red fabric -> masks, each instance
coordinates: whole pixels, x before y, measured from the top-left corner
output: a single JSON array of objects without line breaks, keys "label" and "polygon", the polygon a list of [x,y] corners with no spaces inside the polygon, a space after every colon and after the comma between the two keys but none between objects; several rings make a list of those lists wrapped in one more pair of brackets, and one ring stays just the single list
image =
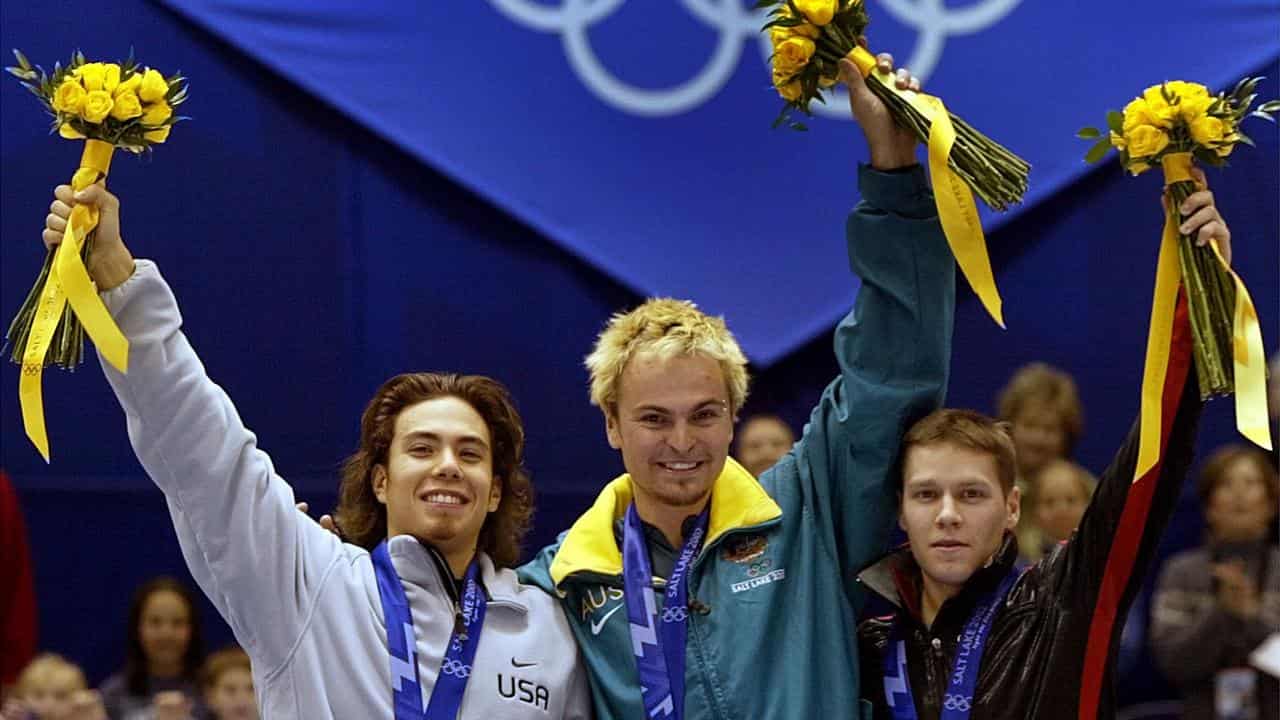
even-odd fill
[{"label": "red fabric", "polygon": [[6,473],[0,469],[0,649],[0,686],[9,686],[15,683],[18,675],[34,656],[37,645],[37,613],[33,573],[25,525],[15,492]]},{"label": "red fabric", "polygon": [[1123,618],[1116,618],[1116,610],[1130,578],[1143,535],[1147,517],[1162,469],[1165,450],[1191,364],[1191,331],[1184,297],[1180,295],[1175,312],[1169,362],[1162,397],[1162,416],[1164,420],[1160,441],[1160,459],[1129,491],[1117,534],[1112,543],[1099,593],[1092,616],[1083,667],[1078,716],[1078,720],[1095,720],[1115,627]]}]

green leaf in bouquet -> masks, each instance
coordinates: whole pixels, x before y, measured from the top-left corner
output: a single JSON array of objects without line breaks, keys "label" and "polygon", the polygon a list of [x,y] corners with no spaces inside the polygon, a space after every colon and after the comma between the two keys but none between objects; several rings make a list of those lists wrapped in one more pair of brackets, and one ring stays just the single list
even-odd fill
[{"label": "green leaf in bouquet", "polygon": [[80,50],[76,50],[73,55],[72,59],[72,63],[71,67],[77,67],[86,64],[87,60],[86,58]]},{"label": "green leaf in bouquet", "polygon": [[1261,77],[1244,78],[1238,86],[1236,90],[1233,94],[1238,97],[1242,97],[1252,95],[1256,87],[1263,78]]},{"label": "green leaf in bouquet", "polygon": [[1117,111],[1111,110],[1106,114],[1107,125],[1110,130],[1119,134],[1123,134],[1123,126],[1124,118],[1122,113]]},{"label": "green leaf in bouquet", "polygon": [[759,10],[770,6],[776,4],[779,0],[759,0],[754,4],[752,9]]},{"label": "green leaf in bouquet", "polygon": [[1258,111],[1266,113],[1271,113],[1280,111],[1280,99],[1270,101],[1266,102],[1259,106]]},{"label": "green leaf in bouquet", "polygon": [[1081,139],[1092,139],[1101,137],[1101,133],[1099,129],[1094,127],[1083,127],[1077,133],[1077,137]]},{"label": "green leaf in bouquet", "polygon": [[1271,122],[1275,124],[1276,120],[1272,115],[1260,110],[1258,110],[1249,114],[1250,117],[1257,117],[1262,118]]},{"label": "green leaf in bouquet", "polygon": [[18,63],[19,67],[25,70],[32,70],[32,65],[23,53],[15,47],[12,51]]},{"label": "green leaf in bouquet", "polygon": [[1252,147],[1256,147],[1255,142],[1248,136],[1242,132],[1237,129],[1236,133],[1238,141],[1246,144]]},{"label": "green leaf in bouquet", "polygon": [[1197,144],[1192,150],[1195,160],[1202,164],[1217,167],[1222,167],[1225,163],[1225,159],[1220,157],[1213,151]]},{"label": "green leaf in bouquet", "polygon": [[1085,162],[1090,163],[1095,163],[1101,160],[1111,148],[1110,138],[1103,138],[1094,144],[1085,156]]}]

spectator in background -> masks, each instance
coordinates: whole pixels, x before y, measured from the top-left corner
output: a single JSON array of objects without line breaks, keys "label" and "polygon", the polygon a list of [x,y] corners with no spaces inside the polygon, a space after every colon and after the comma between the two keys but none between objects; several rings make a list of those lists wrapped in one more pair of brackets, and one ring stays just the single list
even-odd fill
[{"label": "spectator in background", "polygon": [[196,718],[205,718],[206,714],[199,696],[197,678],[204,654],[194,596],[186,586],[172,578],[159,577],[145,583],[136,590],[129,614],[125,668],[104,681],[100,689],[111,720],[165,720],[169,718],[183,718],[188,714]]},{"label": "spectator in background", "polygon": [[258,720],[259,716],[256,703],[250,659],[246,652],[237,646],[232,646],[211,654],[205,663],[201,676],[204,698],[211,720]]},{"label": "spectator in background", "polygon": [[[999,394],[997,400],[997,414],[1000,419],[1010,424],[1017,457],[1017,484],[1024,504],[1029,511],[1037,505],[1037,474],[1055,460],[1069,458],[1083,430],[1083,411],[1075,383],[1070,375],[1045,363],[1035,362],[1019,368]],[[1015,531],[1023,560],[1034,560],[1042,555],[1042,535],[1035,512],[1027,511],[1021,514]]]},{"label": "spectator in background", "polygon": [[1023,524],[1018,533],[1019,550],[1025,561],[1032,562],[1039,560],[1055,545],[1069,539],[1079,524],[1097,485],[1097,479],[1085,468],[1069,460],[1055,458],[1041,469],[1032,483],[1030,499],[1023,509],[1033,522]]},{"label": "spectator in background", "polygon": [[58,655],[46,652],[33,659],[19,675],[12,697],[5,703],[0,715],[5,720],[106,720],[106,714],[99,696],[88,689],[82,669]]},{"label": "spectator in background", "polygon": [[1019,478],[1027,482],[1052,460],[1069,457],[1083,430],[1083,412],[1074,380],[1068,374],[1049,365],[1037,362],[1026,365],[1019,369],[999,394],[997,408],[999,418],[1012,424],[1012,435],[1016,449]]},{"label": "spectator in background", "polygon": [[16,682],[18,675],[35,655],[37,644],[37,616],[32,567],[25,525],[16,494],[6,473],[0,470],[0,580],[0,655],[0,700],[6,696],[6,690]]},{"label": "spectator in background", "polygon": [[757,414],[746,419],[739,428],[734,456],[753,476],[758,477],[791,450],[795,440],[794,434],[789,426],[779,417],[769,414]]},{"label": "spectator in background", "polygon": [[1280,497],[1280,479],[1264,452],[1251,446],[1229,446],[1219,450],[1207,461],[1196,489],[1208,523],[1208,545],[1175,556],[1168,561],[1157,587],[1152,618],[1152,649],[1161,668],[1178,687],[1184,699],[1185,720],[1271,720],[1280,716],[1280,682],[1249,667],[1248,655],[1271,634],[1280,631],[1280,549],[1269,540]]}]

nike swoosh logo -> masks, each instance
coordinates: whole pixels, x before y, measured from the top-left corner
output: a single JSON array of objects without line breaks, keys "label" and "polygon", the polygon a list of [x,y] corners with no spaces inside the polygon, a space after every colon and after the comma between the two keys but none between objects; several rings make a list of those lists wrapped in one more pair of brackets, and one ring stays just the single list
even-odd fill
[{"label": "nike swoosh logo", "polygon": [[534,666],[538,664],[537,662],[521,662],[517,661],[513,656],[511,659],[511,663],[514,667],[519,668],[526,668]]},{"label": "nike swoosh logo", "polygon": [[599,635],[603,627],[610,617],[623,607],[623,603],[621,603],[606,614],[597,622],[593,620],[591,623],[591,631],[593,635]]}]

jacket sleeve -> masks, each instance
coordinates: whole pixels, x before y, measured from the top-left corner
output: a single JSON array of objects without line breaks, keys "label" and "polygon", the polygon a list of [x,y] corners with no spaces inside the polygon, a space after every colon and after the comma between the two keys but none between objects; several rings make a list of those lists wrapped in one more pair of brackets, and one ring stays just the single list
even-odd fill
[{"label": "jacket sleeve", "polygon": [[1229,640],[1238,630],[1233,620],[1212,598],[1190,586],[1188,572],[1194,570],[1184,556],[1171,559],[1162,573],[1156,590],[1151,620],[1152,651],[1162,671],[1180,688],[1190,689],[1210,679],[1225,663]]},{"label": "jacket sleeve", "polygon": [[863,199],[847,220],[847,249],[851,270],[862,280],[853,309],[836,328],[834,342],[840,375],[826,388],[793,452],[806,508],[831,543],[847,585],[851,587],[857,572],[880,556],[895,516],[898,453],[903,432],[915,421],[942,405],[948,378],[955,299],[954,263],[938,220],[933,199],[920,167],[884,174],[863,165],[858,178]]},{"label": "jacket sleeve", "polygon": [[1162,397],[1163,413],[1168,423],[1162,432],[1162,460],[1137,483],[1133,482],[1138,453],[1139,423],[1135,422],[1126,439],[1101,479],[1076,533],[1066,547],[1050,556],[1045,572],[1058,597],[1070,603],[1084,617],[1092,617],[1100,608],[1105,615],[1114,615],[1117,632],[1142,583],[1160,539],[1172,515],[1192,459],[1198,423],[1202,407],[1191,359],[1191,334],[1184,298],[1179,299],[1175,316],[1169,363]]},{"label": "jacket sleeve", "polygon": [[287,656],[300,634],[323,578],[342,556],[341,541],[296,511],[291,487],[275,473],[270,458],[256,446],[256,438],[244,426],[227,394],[209,378],[181,329],[181,319],[174,296],[153,263],[142,260],[130,280],[103,294],[103,299],[130,343],[128,374],[121,375],[103,360],[103,369],[125,413],[132,447],[145,470],[166,497],[183,550],[194,577],[232,628],[238,640],[268,676]]}]

